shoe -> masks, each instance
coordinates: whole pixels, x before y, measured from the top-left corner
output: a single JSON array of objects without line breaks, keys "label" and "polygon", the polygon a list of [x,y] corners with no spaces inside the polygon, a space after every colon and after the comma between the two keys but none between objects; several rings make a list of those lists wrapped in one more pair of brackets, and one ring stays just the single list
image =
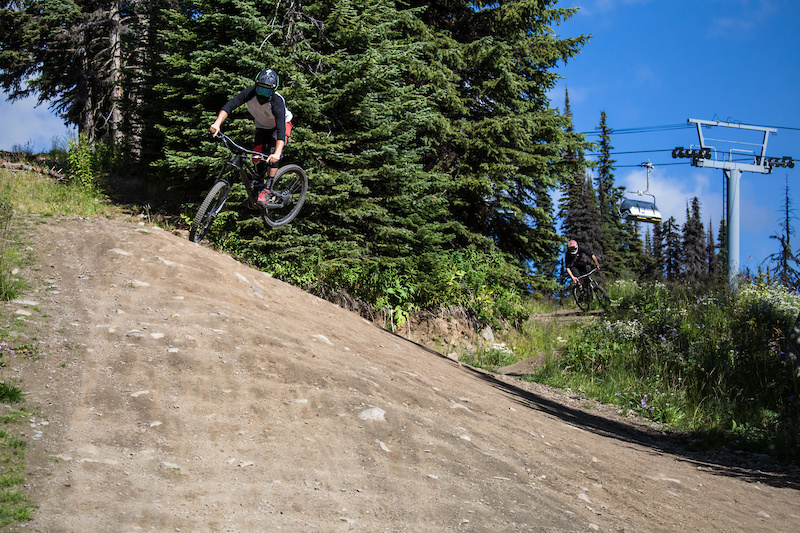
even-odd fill
[{"label": "shoe", "polygon": [[270,191],[264,187],[257,195],[256,202],[262,206],[266,206],[269,202],[271,195]]}]

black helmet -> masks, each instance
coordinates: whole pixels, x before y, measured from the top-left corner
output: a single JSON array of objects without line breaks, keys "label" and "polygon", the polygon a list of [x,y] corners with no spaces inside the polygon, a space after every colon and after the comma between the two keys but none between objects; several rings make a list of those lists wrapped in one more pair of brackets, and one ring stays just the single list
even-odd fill
[{"label": "black helmet", "polygon": [[256,84],[256,93],[261,96],[270,97],[278,87],[279,83],[279,75],[273,70],[268,68],[260,71],[255,80]]}]

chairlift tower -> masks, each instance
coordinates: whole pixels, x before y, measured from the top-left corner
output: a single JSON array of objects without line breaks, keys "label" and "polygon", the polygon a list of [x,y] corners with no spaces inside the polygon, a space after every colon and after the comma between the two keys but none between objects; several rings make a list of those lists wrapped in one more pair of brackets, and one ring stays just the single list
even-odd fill
[{"label": "chairlift tower", "polygon": [[[733,285],[740,266],[740,250],[739,246],[740,234],[740,182],[743,171],[764,174],[770,174],[775,166],[794,167],[794,162],[791,157],[775,158],[767,158],[766,153],[769,133],[776,134],[778,129],[773,128],[735,123],[694,119],[688,119],[688,122],[696,124],[699,141],[699,148],[675,148],[672,153],[672,157],[681,157],[692,158],[692,166],[722,169],[727,182],[727,244],[729,281]],[[722,127],[763,133],[763,139],[760,143],[708,138],[703,135],[703,126],[707,128]],[[720,142],[726,147],[722,150],[718,150],[708,142]],[[735,148],[736,145],[744,146],[749,148]]]}]

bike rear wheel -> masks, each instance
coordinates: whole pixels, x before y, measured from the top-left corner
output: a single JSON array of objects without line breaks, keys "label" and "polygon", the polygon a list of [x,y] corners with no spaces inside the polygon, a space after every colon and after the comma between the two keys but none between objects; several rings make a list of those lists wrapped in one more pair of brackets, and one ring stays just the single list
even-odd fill
[{"label": "bike rear wheel", "polygon": [[189,235],[189,240],[196,243],[200,243],[207,233],[214,220],[221,210],[227,198],[231,186],[225,181],[217,181],[212,187],[201,204],[196,215],[191,229]]},{"label": "bike rear wheel", "polygon": [[291,164],[281,167],[277,172],[275,177],[271,179],[270,191],[272,196],[263,211],[262,218],[267,225],[274,228],[282,226],[292,221],[298,214],[304,203],[308,188],[308,180],[306,172],[298,165]]}]

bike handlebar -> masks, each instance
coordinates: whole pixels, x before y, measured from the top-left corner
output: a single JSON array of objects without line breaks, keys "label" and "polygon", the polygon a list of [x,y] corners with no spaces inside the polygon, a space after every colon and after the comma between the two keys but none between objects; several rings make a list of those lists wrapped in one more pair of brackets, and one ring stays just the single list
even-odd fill
[{"label": "bike handlebar", "polygon": [[[231,153],[248,154],[262,160],[266,160],[269,156],[260,152],[247,149],[238,144],[220,130],[213,137],[219,139]],[[231,146],[231,145],[237,149],[235,151]]]},{"label": "bike handlebar", "polygon": [[596,272],[600,271],[596,267],[589,272],[583,275],[578,277],[577,279],[582,279],[588,277]]}]

